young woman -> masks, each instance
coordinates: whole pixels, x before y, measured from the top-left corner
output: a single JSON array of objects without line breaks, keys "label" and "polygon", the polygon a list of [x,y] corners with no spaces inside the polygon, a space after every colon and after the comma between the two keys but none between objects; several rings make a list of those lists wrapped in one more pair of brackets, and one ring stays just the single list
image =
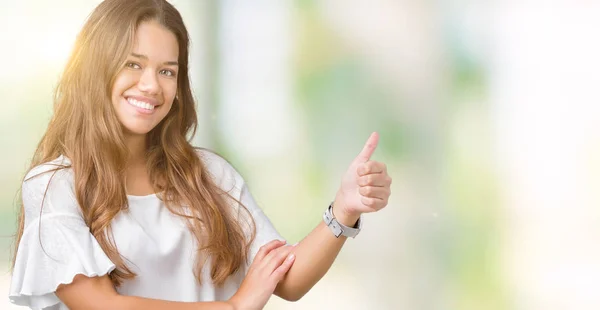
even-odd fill
[{"label": "young woman", "polygon": [[31,167],[22,184],[22,205],[14,259],[10,298],[13,303],[39,309],[261,309],[273,293],[289,301],[298,300],[327,272],[348,236],[358,233],[361,213],[377,211],[387,205],[391,181],[384,164],[369,160],[377,144],[377,133],[372,134],[363,150],[351,164],[331,205],[325,212],[324,221],[296,246],[287,245],[252,198],[243,179],[224,159],[209,151],[192,147],[186,137],[195,131],[197,119],[188,78],[188,34],[178,11],[165,0],[106,0],[95,9],[81,31],[56,92],[54,115],[34,155]]}]

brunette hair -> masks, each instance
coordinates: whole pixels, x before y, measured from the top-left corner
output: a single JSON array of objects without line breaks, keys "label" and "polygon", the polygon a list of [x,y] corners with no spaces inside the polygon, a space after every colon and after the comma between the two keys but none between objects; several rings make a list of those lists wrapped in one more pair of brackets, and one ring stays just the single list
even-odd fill
[{"label": "brunette hair", "polygon": [[[71,168],[74,176],[74,192],[88,227],[106,254],[117,267],[110,275],[113,284],[118,287],[124,280],[136,277],[118,252],[110,232],[112,219],[128,205],[124,183],[124,172],[127,165],[128,153],[122,127],[111,103],[111,91],[116,77],[124,65],[133,45],[136,30],[142,22],[156,21],[175,35],[179,48],[177,86],[177,95],[169,112],[163,120],[147,134],[147,168],[155,190],[171,212],[184,217],[192,234],[199,245],[194,273],[199,283],[201,270],[208,257],[212,258],[211,278],[215,284],[220,285],[246,262],[250,244],[255,236],[255,226],[250,215],[251,234],[248,238],[230,203],[236,203],[249,215],[248,211],[239,201],[217,186],[187,137],[194,135],[197,125],[197,118],[188,75],[188,57],[189,37],[180,13],[165,0],[106,0],[97,6],[88,18],[77,39],[54,96],[54,114],[34,154],[30,168],[50,161],[62,155],[68,158],[72,164],[56,169]],[[13,264],[24,227],[24,211],[21,203]]]}]

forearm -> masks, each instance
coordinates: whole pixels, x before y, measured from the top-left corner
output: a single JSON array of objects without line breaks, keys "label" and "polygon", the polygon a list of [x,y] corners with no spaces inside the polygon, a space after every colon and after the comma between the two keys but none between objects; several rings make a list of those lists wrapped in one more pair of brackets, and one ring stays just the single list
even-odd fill
[{"label": "forearm", "polygon": [[57,296],[69,309],[78,310],[103,310],[107,309],[118,310],[146,310],[163,309],[186,310],[234,310],[233,304],[225,302],[178,302],[123,295],[118,294],[107,274],[100,277],[88,277],[81,275],[77,275],[70,284],[63,284],[58,287],[56,291]]},{"label": "forearm", "polygon": [[179,302],[162,300],[145,298],[134,296],[128,296],[118,295],[113,301],[113,305],[109,309],[146,310],[172,309],[175,310],[235,310],[233,306],[226,302]]},{"label": "forearm", "polygon": [[[385,164],[370,160],[379,140],[378,133],[372,133],[360,154],[353,160],[343,177],[333,208],[333,213],[338,222],[345,226],[354,227],[361,213],[374,212],[380,210],[386,206],[391,192],[390,187],[392,180],[388,174]],[[277,286],[275,294],[287,300],[298,300],[316,284],[329,269],[344,244],[346,237],[336,238],[326,225],[322,221],[311,233],[296,246],[294,250],[296,257],[295,262],[285,277]]]},{"label": "forearm", "polygon": [[[326,273],[330,268],[341,249],[347,238],[343,236],[336,238],[329,228],[322,220],[317,227],[295,247],[294,252],[296,256],[296,260],[284,279],[278,285],[274,293],[284,299],[291,301],[295,301],[299,299],[307,293]],[[358,216],[347,216],[343,214],[338,214],[334,207],[334,215],[339,222],[347,226],[353,226],[358,219]]]}]

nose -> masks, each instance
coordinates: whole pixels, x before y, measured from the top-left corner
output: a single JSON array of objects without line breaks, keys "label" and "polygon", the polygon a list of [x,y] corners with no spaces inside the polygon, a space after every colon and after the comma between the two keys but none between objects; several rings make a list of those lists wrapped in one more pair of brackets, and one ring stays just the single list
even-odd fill
[{"label": "nose", "polygon": [[156,95],[160,93],[160,86],[156,75],[153,70],[146,69],[143,72],[138,83],[138,89],[142,92],[146,93],[150,95]]}]

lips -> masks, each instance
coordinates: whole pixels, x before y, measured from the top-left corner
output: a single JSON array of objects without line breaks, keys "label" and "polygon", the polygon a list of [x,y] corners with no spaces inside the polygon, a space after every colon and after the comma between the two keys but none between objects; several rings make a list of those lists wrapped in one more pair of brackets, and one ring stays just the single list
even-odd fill
[{"label": "lips", "polygon": [[137,111],[143,114],[153,114],[155,109],[159,106],[158,101],[154,99],[150,98],[135,96],[126,96],[125,98],[127,102],[130,105],[136,108]]},{"label": "lips", "polygon": [[134,106],[148,110],[154,110],[155,106],[151,104],[141,101],[131,98],[127,98],[128,103]]}]

